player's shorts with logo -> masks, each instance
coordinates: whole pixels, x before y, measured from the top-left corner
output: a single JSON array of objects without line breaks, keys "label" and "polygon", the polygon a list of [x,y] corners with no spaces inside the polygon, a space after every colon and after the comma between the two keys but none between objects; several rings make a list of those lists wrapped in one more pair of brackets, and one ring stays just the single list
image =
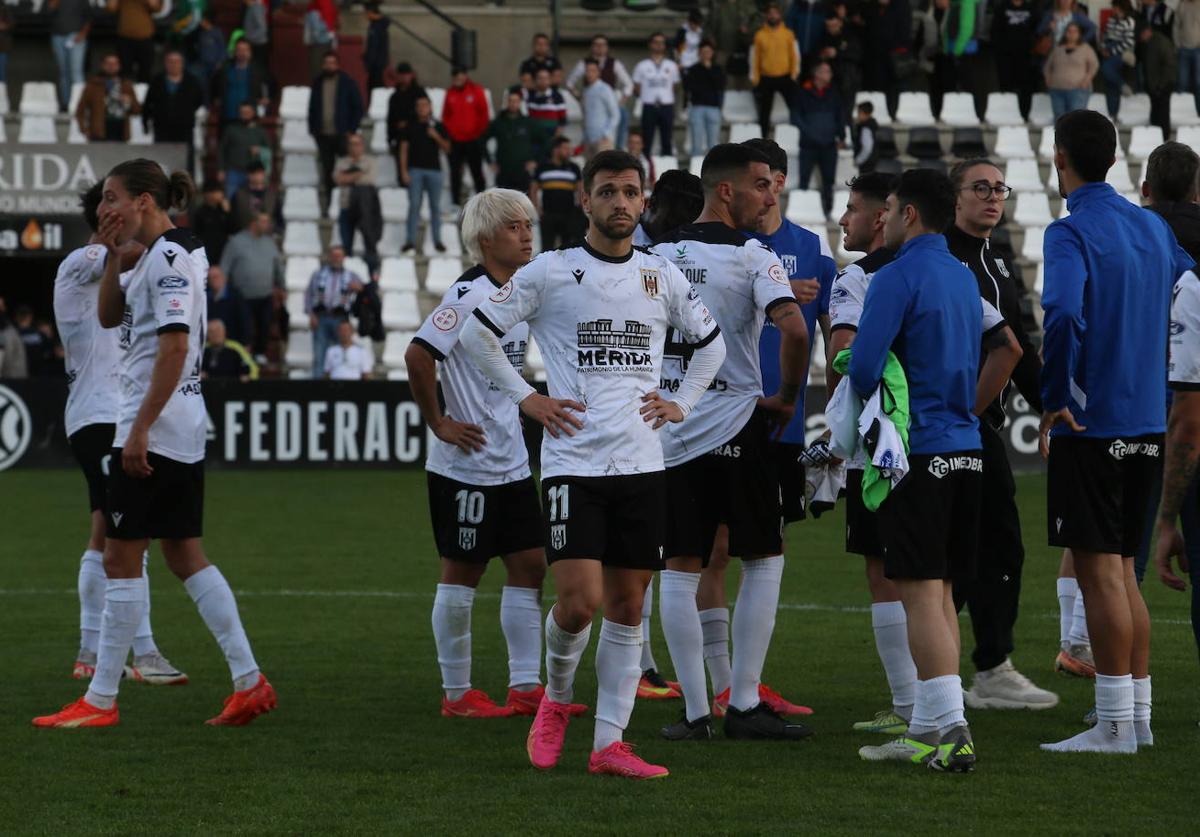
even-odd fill
[{"label": "player's shorts with logo", "polygon": [[729,554],[736,557],[781,554],[784,522],[774,449],[769,441],[766,413],[756,409],[746,425],[729,441],[706,454],[667,470],[666,557],[701,557],[706,566],[710,557],[718,525],[726,524],[729,530]]},{"label": "player's shorts with logo", "polygon": [[198,538],[202,536],[204,497],[204,462],[184,463],[151,452],[146,456],[153,471],[148,478],[136,478],[125,473],[122,464],[122,449],[113,447],[109,467],[106,508],[108,538],[121,540]]},{"label": "player's shorts with logo", "polygon": [[1157,474],[1161,467],[1164,435],[1159,433],[1133,437],[1096,438],[1057,434],[1051,438],[1048,466],[1047,504],[1049,545],[1085,551],[1132,556],[1137,554],[1146,526],[1146,503],[1156,490]]},{"label": "player's shorts with logo", "polygon": [[74,456],[84,474],[88,489],[89,511],[105,510],[107,487],[107,471],[111,465],[104,460],[111,455],[116,424],[87,424],[69,437],[68,441]]},{"label": "player's shorts with logo", "polygon": [[546,549],[549,563],[566,559],[599,559],[604,566],[657,571],[663,569],[664,506],[666,501],[666,480],[662,471],[652,473],[596,477],[555,476],[543,480],[541,487]]},{"label": "player's shorts with logo", "polygon": [[847,469],[845,489],[846,531],[846,549],[848,553],[879,558],[883,556],[883,547],[880,537],[877,513],[866,509],[861,490],[863,471]]},{"label": "player's shorts with logo", "polygon": [[909,471],[881,504],[876,515],[882,544],[885,575],[892,579],[934,579],[969,581],[974,578],[977,558],[983,461],[980,449],[934,454],[914,454],[909,456]]},{"label": "player's shorts with logo", "polygon": [[778,441],[769,442],[770,457],[775,464],[780,490],[782,511],[785,524],[805,519],[806,515],[805,496],[805,468],[798,458],[805,448],[802,444]]},{"label": "player's shorts with logo", "polygon": [[439,555],[452,560],[474,563],[485,563],[493,557],[542,547],[543,542],[537,489],[532,477],[510,483],[494,485],[475,485],[461,482],[428,471],[427,476],[429,504],[433,530]]}]

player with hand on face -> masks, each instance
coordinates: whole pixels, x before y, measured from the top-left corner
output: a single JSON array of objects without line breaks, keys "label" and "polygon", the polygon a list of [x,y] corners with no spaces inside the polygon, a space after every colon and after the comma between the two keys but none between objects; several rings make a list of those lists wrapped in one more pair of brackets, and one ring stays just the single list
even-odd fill
[{"label": "player with hand on face", "polygon": [[[462,330],[476,307],[501,288],[531,259],[535,211],[527,195],[508,189],[491,189],[472,197],[462,211],[461,236],[467,252],[475,262],[447,291],[439,307],[424,322],[405,354],[413,395],[434,435],[426,461],[431,518],[442,567],[433,606],[432,621],[444,691],[441,714],[448,717],[499,717],[535,714],[545,691],[541,684],[541,590],[546,568],[537,489],[530,470],[517,407],[488,381],[458,344]],[[492,556],[501,556],[507,575],[501,598],[501,626],[507,642],[510,678],[506,705],[496,705],[484,691],[471,688],[471,614],[476,589]],[[528,343],[528,325],[519,322],[502,338],[505,357],[520,372]],[[438,365],[447,409],[443,413],[438,397]],[[585,706],[572,705],[572,714],[583,713]]]},{"label": "player with hand on face", "polygon": [[[644,205],[644,172],[636,159],[622,151],[604,151],[592,157],[584,171],[583,205],[590,227],[582,246],[542,253],[487,299],[463,328],[459,340],[480,370],[530,418],[544,427],[541,486],[547,550],[558,599],[545,620],[547,688],[526,742],[532,765],[545,770],[557,765],[565,738],[576,669],[589,641],[593,615],[602,606],[604,614],[596,657],[599,691],[589,772],[647,779],[668,775],[666,768],[643,761],[622,738],[634,705],[640,674],[642,598],[653,573],[662,567],[665,485],[660,427],[685,420],[712,381],[726,353],[718,326],[682,274],[666,259],[633,247],[631,237]],[[514,370],[502,349],[503,336],[525,321],[545,356],[549,396],[538,395]],[[693,362],[678,390],[668,399],[658,391],[668,330],[677,329],[694,348]]]},{"label": "player with hand on face", "polygon": [[[233,593],[219,570],[206,559],[201,542],[207,416],[199,383],[207,309],[203,290],[209,266],[202,243],[189,230],[176,228],[167,212],[190,207],[195,187],[187,173],[175,172],[168,178],[157,162],[139,158],[115,166],[104,181],[98,234],[108,253],[96,311],[103,328],[118,328],[123,355],[120,371],[121,395],[111,458],[106,509],[108,524],[104,561],[107,580],[96,670],[86,695],[59,712],[33,720],[35,726],[61,728],[111,726],[119,722],[116,697],[123,666],[146,606],[141,557],[153,537],[159,539],[168,567],[181,579],[227,659],[235,690],[210,725],[243,725],[276,707],[275,692],[258,667],[243,628]],[[130,272],[118,278],[121,247],[132,240],[147,250]]]}]

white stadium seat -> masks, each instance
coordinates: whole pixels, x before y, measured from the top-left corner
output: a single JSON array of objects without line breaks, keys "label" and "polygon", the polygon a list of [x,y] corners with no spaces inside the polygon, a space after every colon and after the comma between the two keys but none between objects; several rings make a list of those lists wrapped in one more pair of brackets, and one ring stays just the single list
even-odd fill
[{"label": "white stadium seat", "polygon": [[427,257],[434,257],[440,255],[451,256],[461,258],[463,254],[456,224],[443,222],[440,226],[440,237],[443,245],[447,248],[445,254],[439,254],[435,248],[432,235],[427,234],[424,239],[422,250]]},{"label": "white stadium seat", "polygon": [[819,191],[811,190],[795,190],[788,193],[786,215],[787,219],[801,225],[811,223],[822,223],[826,221]]},{"label": "white stadium seat", "polygon": [[286,301],[286,309],[288,314],[289,326],[289,331],[310,331],[310,324],[309,315],[304,312],[305,296],[304,292],[289,292]]},{"label": "white stadium seat", "polygon": [[52,82],[27,81],[22,86],[22,92],[19,110],[20,114],[28,115],[55,116],[59,111],[56,85]]},{"label": "white stadium seat", "polygon": [[1200,126],[1182,126],[1176,132],[1175,140],[1188,146],[1195,150],[1200,149]]},{"label": "white stadium seat", "polygon": [[[294,370],[301,372],[312,369],[313,363],[313,341],[310,335],[302,333],[296,335],[289,339],[285,358],[285,364]],[[295,377],[307,377],[307,375],[298,375]]]},{"label": "white stadium seat", "polygon": [[320,259],[310,256],[293,256],[286,260],[284,284],[287,292],[302,292],[306,290],[313,274],[320,268]]},{"label": "white stadium seat", "polygon": [[379,282],[380,290],[384,292],[395,291],[407,291],[414,292],[418,290],[417,277],[414,260],[410,258],[392,257],[383,259]]},{"label": "white stadium seat", "polygon": [[379,187],[393,186],[398,184],[397,160],[392,154],[388,153],[384,154],[376,155],[375,160],[377,169],[376,178],[376,185]]},{"label": "white stadium seat", "polygon": [[980,122],[976,114],[973,94],[953,92],[944,94],[940,120],[945,124],[954,127],[971,127],[978,126]]},{"label": "white stadium seat", "polygon": [[1143,161],[1147,159],[1152,151],[1164,142],[1162,129],[1157,126],[1144,125],[1132,128],[1127,154],[1132,161]]},{"label": "white stadium seat", "polygon": [[444,104],[447,89],[438,87],[426,87],[425,89],[431,103],[431,110],[433,115],[440,121]]},{"label": "white stadium seat", "polygon": [[906,125],[921,127],[935,125],[936,121],[933,115],[928,94],[924,92],[905,92],[900,94],[896,115],[896,122]]},{"label": "white stadium seat", "polygon": [[691,155],[689,162],[689,172],[697,177],[701,174],[704,155]]},{"label": "white stadium seat", "polygon": [[405,354],[414,334],[409,331],[391,331],[386,334],[382,360],[385,366],[390,370],[406,370]]},{"label": "white stadium seat", "polygon": [[1106,182],[1119,192],[1128,192],[1134,189],[1134,185],[1130,176],[1129,168],[1128,164],[1119,159],[1115,163],[1108,171],[1106,178]]},{"label": "white stadium seat", "polygon": [[1067,202],[1066,200],[1061,200],[1058,218],[1063,218],[1068,217],[1070,213]]},{"label": "white stadium seat", "polygon": [[1013,215],[1013,220],[1018,224],[1025,227],[1034,226],[1048,226],[1052,221],[1048,198],[1045,192],[1025,192],[1016,194],[1016,206]]},{"label": "white stadium seat", "polygon": [[7,143],[7,132],[4,120],[0,117],[0,144]]},{"label": "white stadium seat", "polygon": [[72,84],[67,113],[73,116],[76,111],[79,101],[86,86],[86,82],[74,82]]},{"label": "white stadium seat", "polygon": [[1039,264],[1043,261],[1043,248],[1044,228],[1039,226],[1025,227],[1021,256],[1025,260]]},{"label": "white stadium seat", "polygon": [[296,152],[311,154],[315,154],[317,150],[315,142],[308,132],[307,123],[302,120],[284,120],[280,146],[282,151],[286,154]]},{"label": "white stadium seat", "polygon": [[782,148],[789,153],[794,153],[799,148],[800,136],[800,131],[797,126],[789,124],[782,124],[774,127],[774,141]]},{"label": "white stadium seat", "polygon": [[381,256],[399,256],[405,240],[406,233],[403,224],[391,222],[384,222],[382,237],[376,246]]},{"label": "white stadium seat", "polygon": [[1118,115],[1118,122],[1123,126],[1131,127],[1140,126],[1148,126],[1150,121],[1150,111],[1151,105],[1149,95],[1144,93],[1140,93],[1129,96],[1123,96]]},{"label": "white stadium seat", "polygon": [[326,215],[329,220],[336,223],[339,217],[340,211],[340,187],[334,186],[330,193],[330,199],[326,209]]},{"label": "white stadium seat", "polygon": [[80,128],[77,120],[72,118],[67,121],[68,127],[67,143],[72,145],[81,144],[87,144],[88,140]]},{"label": "white stadium seat", "polygon": [[1028,129],[1024,126],[1001,126],[997,130],[994,152],[997,157],[1008,159],[1032,158],[1034,155]]},{"label": "white stadium seat", "polygon": [[892,121],[887,106],[886,94],[881,91],[859,91],[856,96],[856,104],[865,101],[870,101],[874,108],[872,116],[880,126],[892,124]]},{"label": "white stadium seat", "polygon": [[354,274],[364,281],[369,281],[370,273],[368,266],[363,258],[356,256],[347,256],[344,261],[344,269],[348,272]]},{"label": "white stadium seat", "polygon": [[1045,160],[1052,160],[1054,156],[1054,132],[1052,127],[1048,127],[1043,130],[1038,150],[1038,157]]},{"label": "white stadium seat", "polygon": [[1039,165],[1035,159],[1015,159],[1009,161],[1005,169],[1005,181],[1015,192],[1034,191],[1043,191],[1045,187],[1041,179]]},{"label": "white stadium seat", "polygon": [[1046,93],[1035,93],[1033,97],[1028,121],[1032,125],[1038,127],[1047,127],[1052,125],[1054,121],[1053,111],[1049,95]]},{"label": "white stadium seat", "polygon": [[386,120],[390,98],[394,89],[387,87],[379,87],[372,90],[369,102],[368,114],[371,119],[379,121]]},{"label": "white stadium seat", "polygon": [[279,109],[279,118],[285,120],[298,120],[303,121],[307,120],[309,103],[311,92],[310,87],[290,85],[283,87]]},{"label": "white stadium seat", "polygon": [[0,85],[0,115],[7,115],[10,111],[10,105],[8,96],[7,85]]},{"label": "white stadium seat", "polygon": [[369,145],[369,149],[371,153],[379,155],[388,153],[389,149],[387,138],[386,119],[373,120],[372,126],[371,139]]},{"label": "white stadium seat", "polygon": [[282,186],[286,189],[294,187],[316,187],[319,183],[319,172],[317,158],[310,154],[295,153],[284,156],[281,180]]},{"label": "white stadium seat", "polygon": [[566,116],[568,125],[572,125],[581,123],[583,118],[582,106],[579,100],[568,90],[564,88],[560,90],[566,103]]},{"label": "white stadium seat", "polygon": [[1175,93],[1171,95],[1170,106],[1170,124],[1177,126],[1183,126],[1200,125],[1200,115],[1197,111],[1193,94],[1189,93]]},{"label": "white stadium seat", "polygon": [[735,123],[730,125],[729,138],[729,143],[739,143],[748,140],[762,137],[761,128],[757,123],[748,122],[744,123]]},{"label": "white stadium seat", "polygon": [[723,121],[727,123],[752,122],[758,118],[753,93],[748,90],[728,90],[725,94],[722,110]]},{"label": "white stadium seat", "polygon": [[285,255],[300,255],[319,256],[322,251],[322,246],[319,226],[316,222],[306,221],[295,221],[287,224],[283,244],[283,251]]},{"label": "white stadium seat", "polygon": [[994,126],[1025,126],[1025,121],[1021,116],[1018,98],[1016,93],[993,92],[988,94],[985,118],[987,123]]},{"label": "white stadium seat", "polygon": [[58,138],[54,116],[26,116],[22,117],[19,130],[18,143],[57,144]]},{"label": "white stadium seat", "polygon": [[1089,97],[1086,109],[1100,113],[1107,116],[1107,103],[1106,96],[1102,93],[1091,93]]},{"label": "white stadium seat", "polygon": [[139,103],[144,103],[149,87],[148,83],[138,82],[134,84],[135,97]]},{"label": "white stadium seat", "polygon": [[461,260],[457,257],[438,256],[429,259],[427,272],[424,285],[425,290],[440,297],[446,293],[462,273]]},{"label": "white stadium seat", "polygon": [[1035,278],[1033,289],[1040,299],[1042,294],[1044,285],[1044,261],[1037,263]]},{"label": "white stadium seat", "polygon": [[1141,206],[1142,200],[1140,192],[1136,190],[1126,191],[1122,192],[1122,196],[1128,201],[1136,206]]},{"label": "white stadium seat", "polygon": [[851,193],[846,189],[839,189],[833,192],[833,215],[835,219],[840,217],[845,210]]},{"label": "white stadium seat", "polygon": [[398,187],[383,187],[378,190],[382,214],[385,221],[396,222],[404,222],[407,218],[409,210],[409,198],[407,189]]},{"label": "white stadium seat", "polygon": [[383,294],[382,303],[382,321],[385,328],[390,331],[401,330],[415,331],[421,325],[421,318],[417,295],[410,291],[391,291]]},{"label": "white stadium seat", "polygon": [[284,220],[288,222],[297,221],[320,221],[321,212],[317,187],[292,187],[284,191],[282,213]]},{"label": "white stadium seat", "polygon": [[668,171],[679,168],[678,158],[674,156],[654,155],[651,160],[657,177]]}]

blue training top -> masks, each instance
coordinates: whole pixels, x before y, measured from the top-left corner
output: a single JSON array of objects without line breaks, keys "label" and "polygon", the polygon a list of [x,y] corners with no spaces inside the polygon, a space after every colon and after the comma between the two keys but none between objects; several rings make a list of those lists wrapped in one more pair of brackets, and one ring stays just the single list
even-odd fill
[{"label": "blue training top", "polygon": [[[796,414],[781,436],[780,441],[796,444],[805,444],[805,393],[812,353],[816,343],[817,317],[829,313],[831,291],[837,268],[833,259],[821,252],[820,239],[816,234],[785,219],[774,234],[754,234],[750,236],[769,246],[779,258],[788,274],[790,280],[817,279],[821,286],[817,298],[801,306],[810,338],[810,356],[803,373]],[[760,336],[759,352],[764,394],[773,395],[778,391],[781,380],[779,357],[781,338],[780,331],[768,320]]]},{"label": "blue training top", "polygon": [[981,449],[978,421],[973,412],[982,337],[982,313],[977,282],[972,272],[950,253],[944,236],[926,233],[910,240],[900,248],[895,259],[877,271],[870,282],[851,355],[849,377],[856,392],[865,399],[870,398],[880,381],[889,349],[895,353],[907,375],[910,400],[910,453],[931,454]]},{"label": "blue training top", "polygon": [[[1077,423],[1086,428],[1080,435],[1091,437],[1134,436],[1165,431],[1167,341],[1171,291],[1179,276],[1194,265],[1194,260],[1179,246],[1168,224],[1158,214],[1131,204],[1106,183],[1090,183],[1075,190],[1066,200],[1070,215],[1049,225],[1044,236],[1044,331],[1041,387],[1044,409],[1049,412],[1069,407]],[[1062,423],[1051,432],[1056,435],[1073,433]]]}]

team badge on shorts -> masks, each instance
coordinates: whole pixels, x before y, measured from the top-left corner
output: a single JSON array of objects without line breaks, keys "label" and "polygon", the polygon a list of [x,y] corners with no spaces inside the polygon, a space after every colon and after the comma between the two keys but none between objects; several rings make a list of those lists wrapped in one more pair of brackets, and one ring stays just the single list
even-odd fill
[{"label": "team badge on shorts", "polygon": [[476,544],[476,529],[468,527],[460,527],[458,541],[460,549],[467,551],[474,549]]},{"label": "team badge on shorts", "polygon": [[657,298],[659,291],[659,273],[657,269],[641,268],[641,275],[644,289],[650,298]]},{"label": "team badge on shorts", "polygon": [[561,550],[565,546],[566,540],[566,524],[556,524],[551,526],[551,544],[553,548]]}]

